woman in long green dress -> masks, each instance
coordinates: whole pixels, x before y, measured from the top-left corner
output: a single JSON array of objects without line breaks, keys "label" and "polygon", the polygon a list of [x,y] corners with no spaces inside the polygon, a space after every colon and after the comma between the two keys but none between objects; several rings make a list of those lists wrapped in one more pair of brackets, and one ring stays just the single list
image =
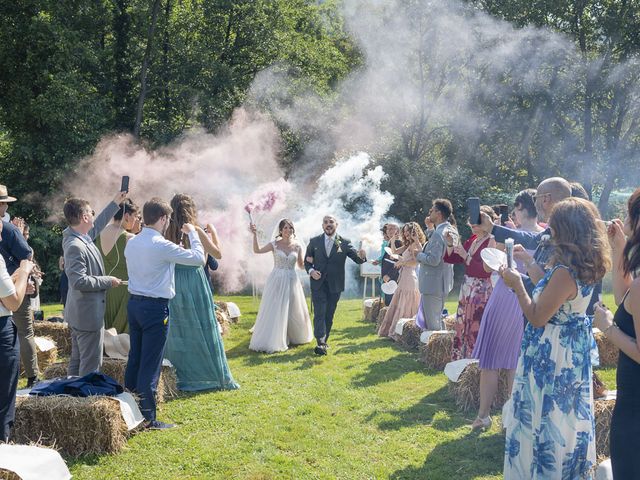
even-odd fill
[{"label": "woman in long green dress", "polygon": [[[236,389],[240,387],[234,380],[228,365],[222,339],[216,318],[212,291],[202,265],[197,267],[175,265],[175,297],[169,301],[169,331],[164,356],[171,361],[176,370],[179,390],[194,391],[216,389]],[[181,232],[182,224],[187,223],[197,225],[196,208],[192,198],[183,194],[178,194],[170,201],[173,212],[170,225],[166,235],[169,240],[188,248],[188,239],[184,238]],[[195,226],[206,253],[217,259],[221,258],[217,233],[212,225],[207,225],[206,232],[198,226]]]},{"label": "woman in long green dress", "polygon": [[[139,214],[139,209],[130,199],[126,199],[120,206],[112,221],[101,233],[96,239],[95,243],[102,256],[106,275],[113,276],[122,280],[128,280],[128,275],[124,253],[126,243],[133,235],[128,232],[138,220]],[[120,333],[128,333],[127,305],[129,298],[128,288],[126,284],[107,290],[105,315],[104,317],[105,329],[114,328]]]}]

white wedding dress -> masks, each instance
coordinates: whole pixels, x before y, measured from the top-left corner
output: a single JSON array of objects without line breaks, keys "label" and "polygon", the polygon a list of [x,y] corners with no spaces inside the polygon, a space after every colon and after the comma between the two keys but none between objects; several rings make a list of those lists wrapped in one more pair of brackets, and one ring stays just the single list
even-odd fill
[{"label": "white wedding dress", "polygon": [[313,338],[311,322],[302,286],[295,270],[298,253],[297,248],[288,254],[277,247],[273,241],[274,268],[267,279],[249,347],[251,350],[270,353],[287,350],[289,344],[302,344],[310,342]]}]

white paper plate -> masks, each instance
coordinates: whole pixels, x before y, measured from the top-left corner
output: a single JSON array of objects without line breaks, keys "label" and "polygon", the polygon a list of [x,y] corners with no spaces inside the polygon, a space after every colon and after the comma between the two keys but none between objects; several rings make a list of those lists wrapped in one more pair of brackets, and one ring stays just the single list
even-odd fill
[{"label": "white paper plate", "polygon": [[385,294],[389,295],[393,295],[397,289],[398,285],[396,281],[392,280],[391,280],[387,282],[386,282],[381,285],[381,289]]},{"label": "white paper plate", "polygon": [[493,248],[488,247],[481,251],[481,257],[485,264],[490,268],[495,271],[499,270],[501,266],[507,266],[507,258],[506,253],[500,250]]}]

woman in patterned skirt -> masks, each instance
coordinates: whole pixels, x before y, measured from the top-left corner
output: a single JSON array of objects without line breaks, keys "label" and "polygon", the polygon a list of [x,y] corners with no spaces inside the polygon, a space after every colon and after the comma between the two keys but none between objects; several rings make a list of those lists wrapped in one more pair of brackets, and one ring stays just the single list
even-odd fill
[{"label": "woman in patterned skirt", "polygon": [[550,220],[553,249],[546,274],[542,269],[532,267],[528,271],[536,285],[531,299],[527,293],[517,270],[501,269],[502,278],[507,285],[514,290],[528,323],[525,330],[511,398],[503,418],[506,435],[504,470],[504,479],[575,479],[587,477],[595,461],[595,439],[592,394],[591,343],[590,324],[585,313],[596,282],[602,279],[611,264],[606,233],[596,208],[592,203],[578,198],[569,198],[558,203],[553,209]]},{"label": "woman in patterned skirt", "polygon": [[[489,232],[481,225],[470,225],[473,235],[462,245],[453,246],[453,240],[448,232],[445,236],[447,250],[444,257],[444,262],[464,264],[465,268],[465,276],[460,290],[459,301],[454,328],[455,332],[452,351],[452,361],[471,357],[479,330],[484,310],[492,291],[490,273],[485,270],[481,255],[483,249],[489,247],[495,247],[495,242]],[[495,214],[491,207],[483,205],[480,210],[494,218]]]}]

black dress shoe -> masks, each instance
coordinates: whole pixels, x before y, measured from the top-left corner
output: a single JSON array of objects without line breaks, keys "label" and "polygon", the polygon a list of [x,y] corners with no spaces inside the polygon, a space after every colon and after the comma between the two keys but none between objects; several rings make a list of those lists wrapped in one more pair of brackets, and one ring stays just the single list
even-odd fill
[{"label": "black dress shoe", "polygon": [[314,353],[321,356],[323,355],[327,355],[326,347],[323,345],[317,345],[314,349]]}]

